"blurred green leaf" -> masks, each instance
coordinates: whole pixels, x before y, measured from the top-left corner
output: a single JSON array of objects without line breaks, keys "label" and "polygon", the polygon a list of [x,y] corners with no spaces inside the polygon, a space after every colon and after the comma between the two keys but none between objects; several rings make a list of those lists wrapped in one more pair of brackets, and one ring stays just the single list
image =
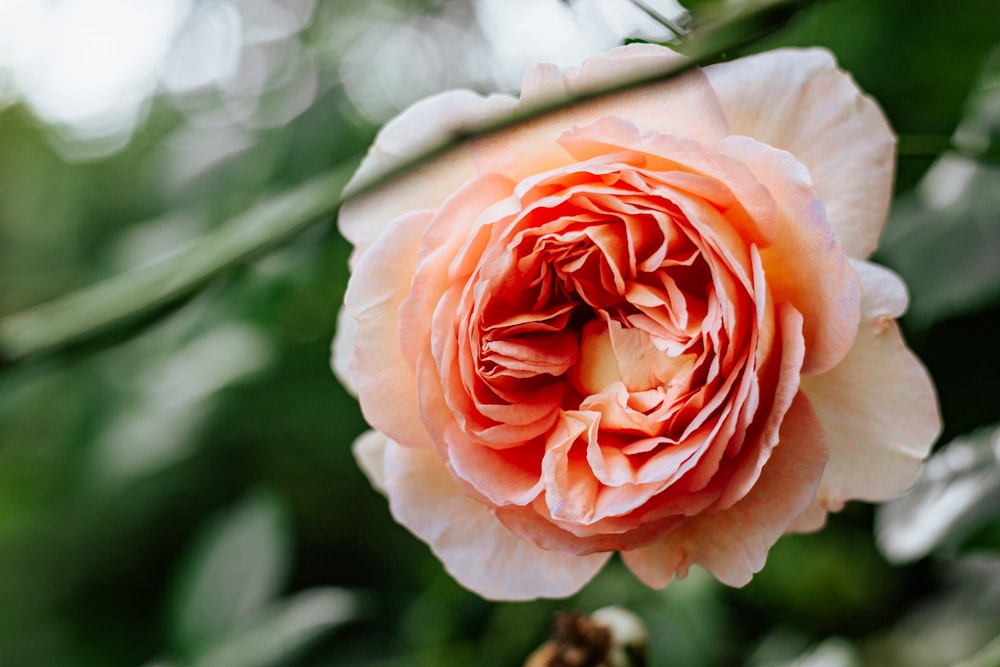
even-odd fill
[{"label": "blurred green leaf", "polygon": [[929,169],[914,194],[895,201],[879,253],[881,258],[899,273],[910,288],[912,297],[906,320],[914,327],[925,329],[936,322],[986,306],[1000,297],[1000,187],[1000,165],[987,161],[986,156],[996,152],[1000,128],[1000,48],[995,48],[982,70],[979,87],[974,89],[964,117],[956,130],[953,141],[961,153],[946,153]]},{"label": "blurred green leaf", "polygon": [[289,570],[291,542],[288,516],[284,507],[275,496],[259,490],[209,522],[198,537],[182,565],[169,614],[169,627],[173,648],[179,654],[190,657],[199,655],[207,648],[237,630],[277,594],[284,584]]},{"label": "blurred green leaf", "polygon": [[957,547],[961,541],[984,523],[995,519],[1000,502],[1000,426],[994,426],[954,440],[940,450],[925,463],[916,483],[909,492],[881,506],[876,514],[876,533],[879,546],[888,558],[895,563],[905,563],[922,557],[936,550]]},{"label": "blurred green leaf", "polygon": [[802,652],[796,652],[795,658],[785,659],[780,656],[795,641],[785,638],[780,631],[767,637],[750,658],[745,667],[865,667],[857,646],[843,637],[830,637]]},{"label": "blurred green leaf", "polygon": [[947,155],[937,162],[924,178],[917,194],[902,198],[895,204],[879,254],[880,259],[899,273],[911,291],[911,303],[906,318],[911,326],[924,330],[936,322],[986,306],[1000,297],[1000,190],[995,186],[1000,180],[1000,167],[956,155]]},{"label": "blurred green leaf", "polygon": [[923,576],[925,580],[936,580],[934,588],[901,609],[902,617],[891,628],[867,638],[863,643],[864,665],[884,665],[914,667],[936,667],[964,665],[969,656],[976,656],[967,663],[976,667],[995,667],[996,646],[986,647],[995,638],[1000,627],[1000,558],[993,556],[966,556],[953,560],[935,562],[933,577]]},{"label": "blurred green leaf", "polygon": [[332,629],[356,617],[358,608],[355,598],[351,593],[338,589],[326,588],[308,590],[275,604],[256,617],[251,623],[213,647],[192,663],[191,667],[268,667],[285,663]]},{"label": "blurred green leaf", "polygon": [[1000,664],[1000,634],[997,637],[972,656],[967,659],[953,665],[953,667],[995,667]]}]

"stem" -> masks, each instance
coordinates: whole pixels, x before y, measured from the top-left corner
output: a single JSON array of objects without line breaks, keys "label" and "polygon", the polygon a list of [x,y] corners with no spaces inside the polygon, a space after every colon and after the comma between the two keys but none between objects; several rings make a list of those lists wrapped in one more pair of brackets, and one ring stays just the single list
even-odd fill
[{"label": "stem", "polygon": [[153,265],[114,276],[104,281],[26,311],[0,319],[0,364],[6,365],[85,342],[113,326],[139,319],[185,298],[232,268],[286,241],[316,221],[328,217],[339,204],[341,191],[353,169],[353,163],[332,169],[293,189],[266,200],[228,221],[184,251]]},{"label": "stem", "polygon": [[678,61],[665,69],[527,109],[471,130],[459,131],[430,150],[401,163],[343,195],[342,191],[355,165],[341,164],[286,192],[266,200],[226,222],[188,248],[154,265],[110,277],[102,282],[34,308],[0,319],[0,368],[94,341],[125,326],[150,323],[156,314],[194,294],[223,273],[291,239],[317,221],[331,217],[343,200],[368,194],[418,166],[456,148],[466,140],[497,133],[576,104],[669,79],[781,28],[799,11],[818,0],[758,0],[692,31],[685,41],[687,60]]}]

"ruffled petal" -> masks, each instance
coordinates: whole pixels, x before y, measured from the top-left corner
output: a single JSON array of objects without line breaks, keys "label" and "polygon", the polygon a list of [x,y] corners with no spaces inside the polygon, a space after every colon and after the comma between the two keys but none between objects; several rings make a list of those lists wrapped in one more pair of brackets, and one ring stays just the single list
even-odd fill
[{"label": "ruffled petal", "polygon": [[[476,167],[480,173],[493,172],[500,173],[515,181],[574,161],[555,141],[571,127],[589,125],[607,116],[618,116],[633,123],[640,133],[657,132],[691,139],[706,145],[714,144],[729,133],[726,117],[707,79],[700,70],[692,70],[662,82],[576,105],[491,137],[475,142],[473,150]],[[665,48],[647,44],[632,44],[587,59],[583,64],[560,73],[551,65],[536,66],[526,73],[519,108],[530,108],[563,96],[601,88],[647,73],[663,71],[683,57]]]},{"label": "ruffled petal", "polygon": [[809,169],[814,188],[825,205],[836,236],[850,257],[867,258],[875,249],[890,203],[894,173],[895,137],[878,105],[860,91],[850,75],[840,70],[831,54],[823,49],[780,49],[705,68],[705,72],[723,105],[733,134],[744,135],[791,153]]},{"label": "ruffled petal", "polygon": [[348,285],[344,308],[355,321],[351,357],[346,365],[349,382],[358,395],[362,411],[369,424],[402,444],[413,446],[432,446],[421,420],[414,372],[404,358],[399,341],[399,306],[409,293],[422,235],[431,217],[430,212],[418,212],[400,217],[391,224],[385,233],[361,259]]},{"label": "ruffled petal", "polygon": [[906,289],[899,277],[883,267],[863,261],[854,261],[864,290],[862,322],[854,347],[840,364],[824,374],[802,377],[802,390],[809,397],[826,433],[830,451],[830,458],[817,495],[817,502],[823,510],[838,510],[847,499],[881,501],[900,493],[913,482],[924,458],[940,433],[941,424],[935,392],[930,377],[921,363],[905,345],[895,321],[905,310],[907,303]]},{"label": "ruffled petal", "polygon": [[[501,524],[488,507],[464,495],[435,452],[399,446],[391,440],[379,442],[376,435],[363,435],[356,449],[360,463],[376,486],[383,482],[394,518],[427,543],[451,575],[465,587],[489,599],[502,600],[519,600],[566,597],[575,593],[597,573],[610,557],[609,553],[575,556],[540,548],[516,536]],[[384,479],[378,480],[379,459],[381,455]]]},{"label": "ruffled petal", "polygon": [[[414,104],[384,126],[344,192],[347,192],[444,141],[457,130],[475,126],[508,114],[516,104],[516,99],[505,95],[482,96],[467,90],[453,90],[424,99]],[[468,148],[459,147],[446,154],[412,169],[376,192],[345,202],[339,212],[339,227],[342,234],[355,245],[352,266],[395,218],[409,211],[436,208],[475,173]]]},{"label": "ruffled petal", "polygon": [[621,553],[625,564],[647,585],[657,588],[665,587],[674,575],[684,578],[691,564],[698,564],[710,571],[720,581],[731,586],[744,586],[763,566],[769,549],[812,501],[826,460],[826,447],[821,426],[806,398],[799,393],[782,423],[779,443],[752,490],[740,501],[727,510],[697,515],[690,518],[650,546]]},{"label": "ruffled petal", "polygon": [[861,292],[857,277],[824,212],[824,206],[817,198],[802,165],[787,153],[746,137],[730,137],[719,144],[720,150],[744,163],[773,196],[778,208],[778,224],[773,244],[760,250],[768,283],[778,301],[788,300],[803,314],[806,354],[802,369],[805,374],[827,371],[844,358],[854,341],[860,314]]}]

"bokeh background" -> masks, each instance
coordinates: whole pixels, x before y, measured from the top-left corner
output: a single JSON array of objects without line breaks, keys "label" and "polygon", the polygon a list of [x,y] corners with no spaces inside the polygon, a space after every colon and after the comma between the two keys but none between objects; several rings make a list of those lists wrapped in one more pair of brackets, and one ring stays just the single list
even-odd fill
[{"label": "bokeh background", "polygon": [[[727,589],[697,569],[662,592],[646,590],[616,561],[573,600],[507,604],[485,602],[454,584],[422,543],[396,524],[353,462],[349,444],[364,427],[357,405],[328,370],[329,345],[347,277],[347,246],[329,218],[255,262],[231,273],[139,333],[129,332],[113,345],[19,365],[0,372],[0,666],[11,667],[196,666],[200,667],[517,665],[550,634],[553,612],[625,604],[651,628],[654,666],[1000,665],[1000,286],[1000,25],[994,0],[830,0],[809,6],[784,30],[725,57],[781,45],[825,45],[883,107],[901,138],[896,202],[877,259],[901,273],[912,290],[905,334],[937,382],[946,431],[914,492],[881,508],[852,503],[819,534],[785,537],[772,551],[766,567],[744,590]],[[670,41],[672,34],[627,0],[1,0],[0,5],[0,317],[176,252],[224,220],[343,161],[359,159],[382,122],[423,95],[454,87],[516,91],[525,66],[542,60],[567,65],[630,39]],[[684,2],[696,20],[736,2]],[[645,3],[682,25],[684,8],[671,1]]]}]

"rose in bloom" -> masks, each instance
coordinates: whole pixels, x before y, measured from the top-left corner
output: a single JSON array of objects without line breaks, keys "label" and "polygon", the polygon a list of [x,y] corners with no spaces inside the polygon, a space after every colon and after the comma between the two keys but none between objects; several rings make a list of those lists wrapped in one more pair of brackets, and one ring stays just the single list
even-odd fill
[{"label": "rose in bloom", "polygon": [[[906,289],[895,274],[870,262],[891,197],[895,139],[882,114],[824,50],[779,50],[694,71],[659,84],[580,105],[501,134],[473,142],[342,208],[339,227],[355,248],[333,362],[373,428],[356,442],[355,454],[373,484],[387,496],[393,517],[425,541],[459,582],[486,597],[509,599],[568,596],[593,577],[614,551],[643,582],[659,588],[697,563],[728,585],[743,585],[762,567],[769,547],[785,532],[816,529],[848,499],[882,500],[909,486],[940,428],[935,396],[926,372],[901,339],[895,320],[906,309]],[[435,143],[450,131],[668,64],[678,56],[663,47],[631,44],[564,71],[543,64],[527,71],[520,99],[455,90],[418,102],[385,126],[355,177],[360,182]]]}]

